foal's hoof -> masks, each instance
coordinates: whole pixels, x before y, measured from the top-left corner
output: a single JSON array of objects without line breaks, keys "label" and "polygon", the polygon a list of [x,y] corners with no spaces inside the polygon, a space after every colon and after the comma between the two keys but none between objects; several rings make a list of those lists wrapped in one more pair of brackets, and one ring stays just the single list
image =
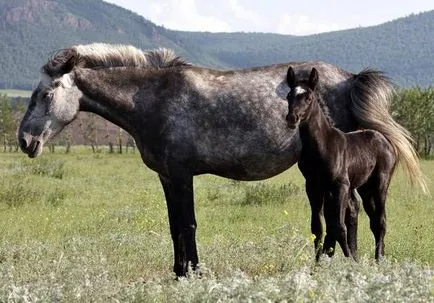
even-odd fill
[{"label": "foal's hoof", "polygon": [[335,253],[335,249],[332,247],[327,248],[329,249],[324,249],[323,253],[327,255],[330,259],[331,258],[333,257]]},{"label": "foal's hoof", "polygon": [[198,264],[194,266],[189,266],[186,268],[182,268],[184,269],[177,272],[175,269],[176,278],[174,279],[178,280],[181,278],[201,278],[202,276],[201,269],[200,271],[200,267]]},{"label": "foal's hoof", "polygon": [[385,257],[383,256],[376,258],[375,259],[376,264],[381,264],[385,259]]},{"label": "foal's hoof", "polygon": [[352,258],[354,262],[358,263],[359,259],[357,255],[353,254],[352,253]]},{"label": "foal's hoof", "polygon": [[201,278],[202,276],[202,272],[201,272],[199,264],[195,265],[197,266],[191,267],[190,266],[188,273],[187,271],[187,275],[188,277]]},{"label": "foal's hoof", "polygon": [[315,260],[316,260],[317,264],[321,259],[324,259],[321,257],[327,256],[327,258],[328,260],[332,258],[334,255],[335,251],[333,247],[331,247],[327,248],[327,249],[323,247],[323,248],[320,247],[317,251]]}]

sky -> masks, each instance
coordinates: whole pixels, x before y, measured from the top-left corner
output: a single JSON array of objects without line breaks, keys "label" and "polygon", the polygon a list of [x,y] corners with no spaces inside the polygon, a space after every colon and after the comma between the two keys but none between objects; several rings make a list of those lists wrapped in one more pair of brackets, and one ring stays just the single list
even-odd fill
[{"label": "sky", "polygon": [[428,0],[330,0],[300,0],[294,1],[286,0],[153,0],[104,0],[135,12],[158,25],[161,25],[169,29],[191,31],[228,32],[261,32],[298,35],[305,35],[380,24],[398,18],[434,9],[434,0]]}]

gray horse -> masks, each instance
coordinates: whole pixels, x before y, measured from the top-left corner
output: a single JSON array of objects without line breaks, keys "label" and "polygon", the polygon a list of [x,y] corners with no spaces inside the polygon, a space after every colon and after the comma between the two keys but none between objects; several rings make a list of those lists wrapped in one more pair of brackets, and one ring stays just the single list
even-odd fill
[{"label": "gray horse", "polygon": [[[178,277],[185,275],[190,264],[194,270],[198,268],[198,257],[195,239],[196,226],[193,191],[193,176],[208,173],[238,180],[261,180],[277,175],[291,166],[297,161],[301,147],[298,131],[288,128],[286,119],[287,109],[286,96],[289,90],[285,80],[289,63],[241,70],[222,71],[192,66],[169,50],[163,49],[147,52],[125,45],[90,44],[74,46],[60,52],[42,68],[40,83],[33,93],[26,113],[20,125],[18,137],[22,151],[33,157],[40,155],[47,140],[55,135],[75,119],[79,111],[86,111],[95,113],[128,131],[135,140],[144,163],[158,174],[165,193],[174,252],[174,271]],[[318,93],[327,103],[336,126],[345,132],[365,127],[378,130],[388,139],[413,181],[423,182],[417,156],[410,142],[409,134],[393,120],[388,111],[389,101],[393,91],[390,82],[382,73],[370,70],[355,75],[323,62],[291,63],[297,75],[307,77],[313,66],[323,75],[318,85]]]}]

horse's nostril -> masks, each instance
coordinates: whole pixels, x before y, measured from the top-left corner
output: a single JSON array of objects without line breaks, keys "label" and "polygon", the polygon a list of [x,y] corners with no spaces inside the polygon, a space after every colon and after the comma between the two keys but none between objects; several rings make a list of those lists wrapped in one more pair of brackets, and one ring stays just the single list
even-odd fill
[{"label": "horse's nostril", "polygon": [[22,138],[19,140],[19,141],[21,148],[26,149],[27,149],[28,145],[28,143],[26,139]]}]

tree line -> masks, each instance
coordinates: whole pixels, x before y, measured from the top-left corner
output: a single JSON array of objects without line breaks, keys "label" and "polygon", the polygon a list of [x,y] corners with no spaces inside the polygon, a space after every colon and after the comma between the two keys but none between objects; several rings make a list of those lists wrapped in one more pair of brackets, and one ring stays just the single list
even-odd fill
[{"label": "tree line", "polygon": [[427,156],[433,153],[434,133],[434,88],[430,86],[427,88],[422,88],[418,86],[401,90],[396,94],[391,106],[391,112],[396,121],[406,128],[411,134],[414,140],[414,146],[421,156]]},{"label": "tree line", "polygon": [[[434,153],[433,147],[434,139],[434,87],[423,88],[419,86],[409,88],[401,89],[397,91],[391,105],[391,113],[395,120],[407,129],[411,134],[414,139],[414,145],[416,149],[421,156],[428,156]],[[124,131],[117,127],[110,127],[107,122],[93,115],[89,115],[79,119],[76,128],[69,128],[64,131],[54,140],[49,145],[50,152],[54,152],[56,145],[65,147],[65,151],[69,152],[71,145],[82,143],[90,147],[94,153],[101,151],[101,145],[107,145],[111,153],[117,152],[121,153],[131,148],[133,151],[135,147],[134,140]],[[0,94],[0,146],[3,145],[3,151],[18,151],[18,143],[16,137],[16,132],[20,121],[25,111],[25,99],[8,98],[5,94]],[[79,134],[81,143],[76,139]]]}]

